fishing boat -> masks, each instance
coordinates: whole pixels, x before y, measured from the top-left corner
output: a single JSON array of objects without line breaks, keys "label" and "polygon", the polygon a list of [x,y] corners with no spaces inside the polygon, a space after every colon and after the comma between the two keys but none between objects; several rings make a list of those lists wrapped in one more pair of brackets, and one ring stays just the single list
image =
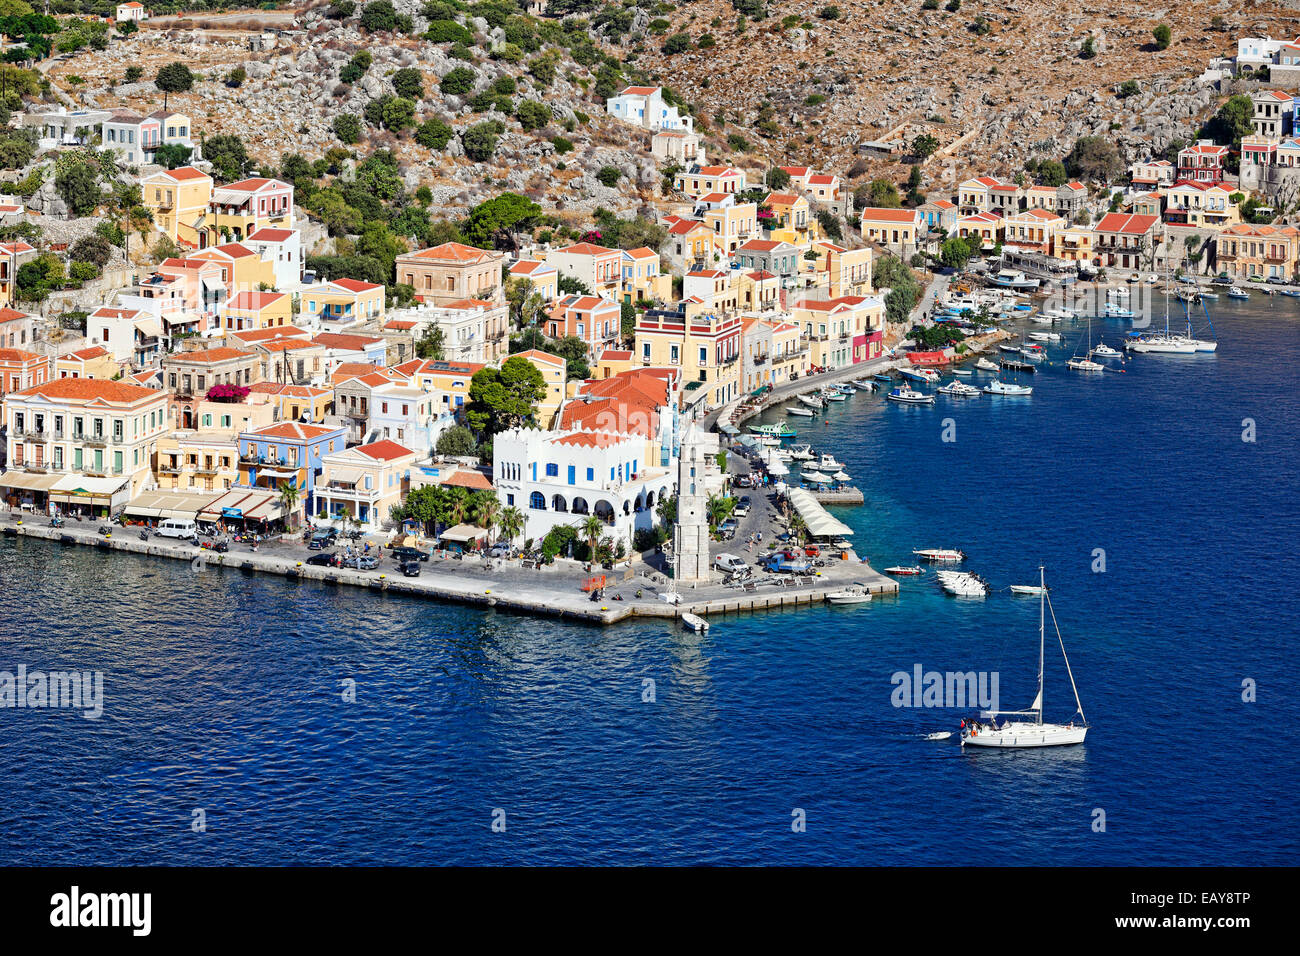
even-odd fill
[{"label": "fishing boat", "polygon": [[933,404],[935,400],[934,396],[916,391],[909,386],[895,386],[886,396],[888,400],[900,403],[917,405],[924,404]]},{"label": "fishing boat", "polygon": [[1227,297],[1235,299],[1249,299],[1249,294],[1246,290],[1236,286],[1233,286],[1227,290]]},{"label": "fishing boat", "polygon": [[1103,312],[1103,317],[1112,318],[1134,318],[1135,314],[1132,310],[1117,306],[1108,305]]},{"label": "fishing boat", "polygon": [[1008,359],[1004,359],[999,362],[1001,368],[1005,370],[1030,374],[1036,373],[1036,365],[1030,362]]},{"label": "fishing boat", "polygon": [[1040,342],[1059,342],[1061,338],[1060,334],[1053,332],[1036,331],[1028,334],[1028,338]]},{"label": "fishing boat", "polygon": [[1292,289],[1279,289],[1281,295],[1289,297],[1300,297],[1300,290]]},{"label": "fishing boat", "polygon": [[709,624],[707,620],[699,616],[689,612],[682,612],[681,619],[683,625],[693,631],[700,633],[707,632],[709,628]]},{"label": "fishing boat", "polygon": [[847,400],[847,396],[838,390],[832,389],[828,389],[822,393],[821,397],[824,401],[839,402],[843,402]]},{"label": "fishing boat", "polygon": [[896,576],[917,576],[925,574],[925,569],[919,566],[894,566],[883,569],[884,573]]},{"label": "fishing boat", "polygon": [[1018,354],[1020,351],[1020,345],[1015,343],[1000,343],[997,347],[999,351],[1011,354]]},{"label": "fishing boat", "polygon": [[940,387],[938,391],[943,394],[955,397],[977,397],[981,394],[979,388],[964,382],[954,380]]},{"label": "fishing boat", "polygon": [[984,386],[983,391],[988,394],[1008,396],[1027,396],[1032,394],[1032,387],[1009,383],[998,380]]},{"label": "fishing boat", "polygon": [[824,403],[817,397],[810,395],[802,394],[797,396],[798,400],[808,406],[816,409],[820,409],[824,407]]},{"label": "fishing boat", "polygon": [[828,603],[835,605],[851,605],[869,602],[872,598],[872,594],[865,584],[855,583],[835,591],[829,592],[825,598]]},{"label": "fishing boat", "polygon": [[863,391],[874,391],[876,387],[875,383],[867,379],[860,379],[858,380],[854,380],[852,384],[857,389]]},{"label": "fishing boat", "polygon": [[1053,308],[1044,310],[1039,314],[1053,320],[1072,320],[1078,318],[1078,314],[1071,310],[1063,308]]},{"label": "fishing boat", "polygon": [[874,380],[883,384],[890,384],[894,381],[890,374],[882,373],[878,373],[873,376]]},{"label": "fishing boat", "polygon": [[799,417],[813,418],[816,414],[809,409],[796,406],[785,406],[784,410],[787,415],[793,415]]},{"label": "fishing boat", "polygon": [[1090,355],[1111,358],[1120,356],[1121,352],[1103,343],[1099,343],[1097,346],[1090,350]]},{"label": "fishing boat", "polygon": [[915,549],[911,552],[921,560],[933,563],[956,563],[965,560],[966,553],[958,549]]},{"label": "fishing boat", "polygon": [[817,458],[815,467],[821,470],[828,472],[838,471],[844,467],[832,454],[822,454]]},{"label": "fishing boat", "polygon": [[[1037,694],[1029,708],[1021,711],[982,711],[978,720],[962,721],[961,746],[1006,749],[1014,749],[1079,744],[1084,742],[1088,726],[1053,609],[1052,619],[1076,701],[1077,726],[1072,720],[1067,724],[1049,723],[1043,721],[1045,628],[1046,611],[1050,606],[1050,597],[1040,567],[1040,645]],[[999,726],[997,720],[1000,715],[1009,719]]]},{"label": "fishing boat", "polygon": [[999,288],[1007,288],[1024,291],[1038,290],[1041,280],[1026,276],[1024,272],[1008,269],[1004,269],[986,279],[988,284]]},{"label": "fishing boat", "polygon": [[1045,351],[1041,345],[1028,344],[1021,348],[1020,353],[1024,359],[1034,364],[1041,363],[1045,358]]},{"label": "fishing boat", "polygon": [[985,371],[998,371],[998,366],[986,357],[980,357],[976,363],[976,368]]},{"label": "fishing boat", "polygon": [[798,433],[785,422],[780,423],[764,424],[750,426],[750,430],[756,434],[773,437],[793,437]]},{"label": "fishing boat", "polygon": [[788,447],[787,452],[791,459],[805,461],[813,459],[815,457],[810,445],[805,443],[793,444]]}]

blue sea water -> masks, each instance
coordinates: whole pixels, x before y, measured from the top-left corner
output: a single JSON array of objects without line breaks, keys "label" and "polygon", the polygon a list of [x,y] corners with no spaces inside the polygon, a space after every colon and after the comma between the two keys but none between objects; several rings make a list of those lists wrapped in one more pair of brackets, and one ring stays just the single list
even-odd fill
[{"label": "blue sea water", "polygon": [[[891,675],[900,670],[997,670],[1003,706],[1028,706],[1035,690],[1038,602],[998,591],[981,603],[944,598],[929,579],[904,582],[899,597],[852,609],[822,608],[718,618],[703,639],[661,622],[598,628],[282,581],[24,540],[0,540],[0,667],[102,669],[106,712],[94,722],[71,712],[0,709],[0,864],[68,864],[1277,864],[1294,862],[1298,845],[1291,791],[1297,776],[1294,654],[1298,514],[1300,303],[1257,299],[1214,307],[1220,354],[1138,358],[1104,376],[1069,372],[1059,346],[1028,399],[944,400],[933,408],[901,408],[863,394],[829,411],[829,424],[797,422],[803,436],[840,457],[866,494],[865,507],[839,510],[876,568],[910,560],[912,547],[961,547],[995,587],[1032,582],[1043,563],[1091,731],[1083,747],[1017,752],[968,752],[921,735],[955,727],[959,711],[893,707]],[[1074,704],[1059,653],[1047,647],[1047,718],[1068,719]],[[356,703],[341,700],[345,680],[356,681]],[[1242,702],[1243,680],[1257,686],[1257,701]],[[1118,345],[1119,325],[1093,329]],[[191,828],[199,808],[207,830]]]}]

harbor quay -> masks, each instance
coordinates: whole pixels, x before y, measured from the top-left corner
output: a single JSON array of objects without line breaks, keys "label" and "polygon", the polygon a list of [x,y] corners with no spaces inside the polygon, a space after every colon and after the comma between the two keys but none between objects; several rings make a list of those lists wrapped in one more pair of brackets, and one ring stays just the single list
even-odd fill
[{"label": "harbor quay", "polygon": [[[307,565],[311,553],[298,537],[263,543],[255,553],[241,544],[224,553],[157,536],[142,539],[135,527],[114,525],[110,535],[99,534],[96,521],[55,528],[37,517],[13,515],[1,529],[4,536],[35,538],[62,544],[188,562],[197,574],[232,572],[262,574],[402,596],[610,625],[638,618],[676,619],[685,613],[708,616],[822,603],[828,594],[853,583],[865,586],[875,595],[896,595],[897,583],[861,562],[853,551],[838,552],[807,578],[755,577],[752,589],[717,582],[680,588],[675,603],[664,599],[671,589],[670,580],[643,561],[621,562],[613,569],[592,568],[579,561],[557,558],[553,564],[530,568],[517,560],[435,557],[421,563],[418,577],[406,577],[386,554],[374,571]],[[591,600],[591,579],[604,577],[600,600]],[[727,551],[727,542],[714,542],[719,553]]]}]

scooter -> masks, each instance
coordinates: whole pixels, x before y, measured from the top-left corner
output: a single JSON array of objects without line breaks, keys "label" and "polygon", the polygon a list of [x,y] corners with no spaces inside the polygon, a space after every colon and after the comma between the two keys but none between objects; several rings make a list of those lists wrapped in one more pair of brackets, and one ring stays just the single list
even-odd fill
[{"label": "scooter", "polygon": [[50,527],[56,528],[60,528],[64,527],[64,519],[57,517],[53,517],[50,522]]},{"label": "scooter", "polygon": [[139,534],[140,539],[147,541],[149,538],[149,531],[146,529],[142,529]]}]

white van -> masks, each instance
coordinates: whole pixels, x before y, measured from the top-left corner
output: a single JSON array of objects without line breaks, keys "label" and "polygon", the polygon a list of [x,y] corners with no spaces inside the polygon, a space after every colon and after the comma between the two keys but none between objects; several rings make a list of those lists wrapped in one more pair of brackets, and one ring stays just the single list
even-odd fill
[{"label": "white van", "polygon": [[155,533],[158,537],[189,538],[195,536],[197,529],[195,521],[190,519],[166,519],[160,523]]},{"label": "white van", "polygon": [[750,571],[750,567],[744,560],[737,556],[725,553],[721,553],[714,558],[713,567],[725,573],[742,575]]}]

